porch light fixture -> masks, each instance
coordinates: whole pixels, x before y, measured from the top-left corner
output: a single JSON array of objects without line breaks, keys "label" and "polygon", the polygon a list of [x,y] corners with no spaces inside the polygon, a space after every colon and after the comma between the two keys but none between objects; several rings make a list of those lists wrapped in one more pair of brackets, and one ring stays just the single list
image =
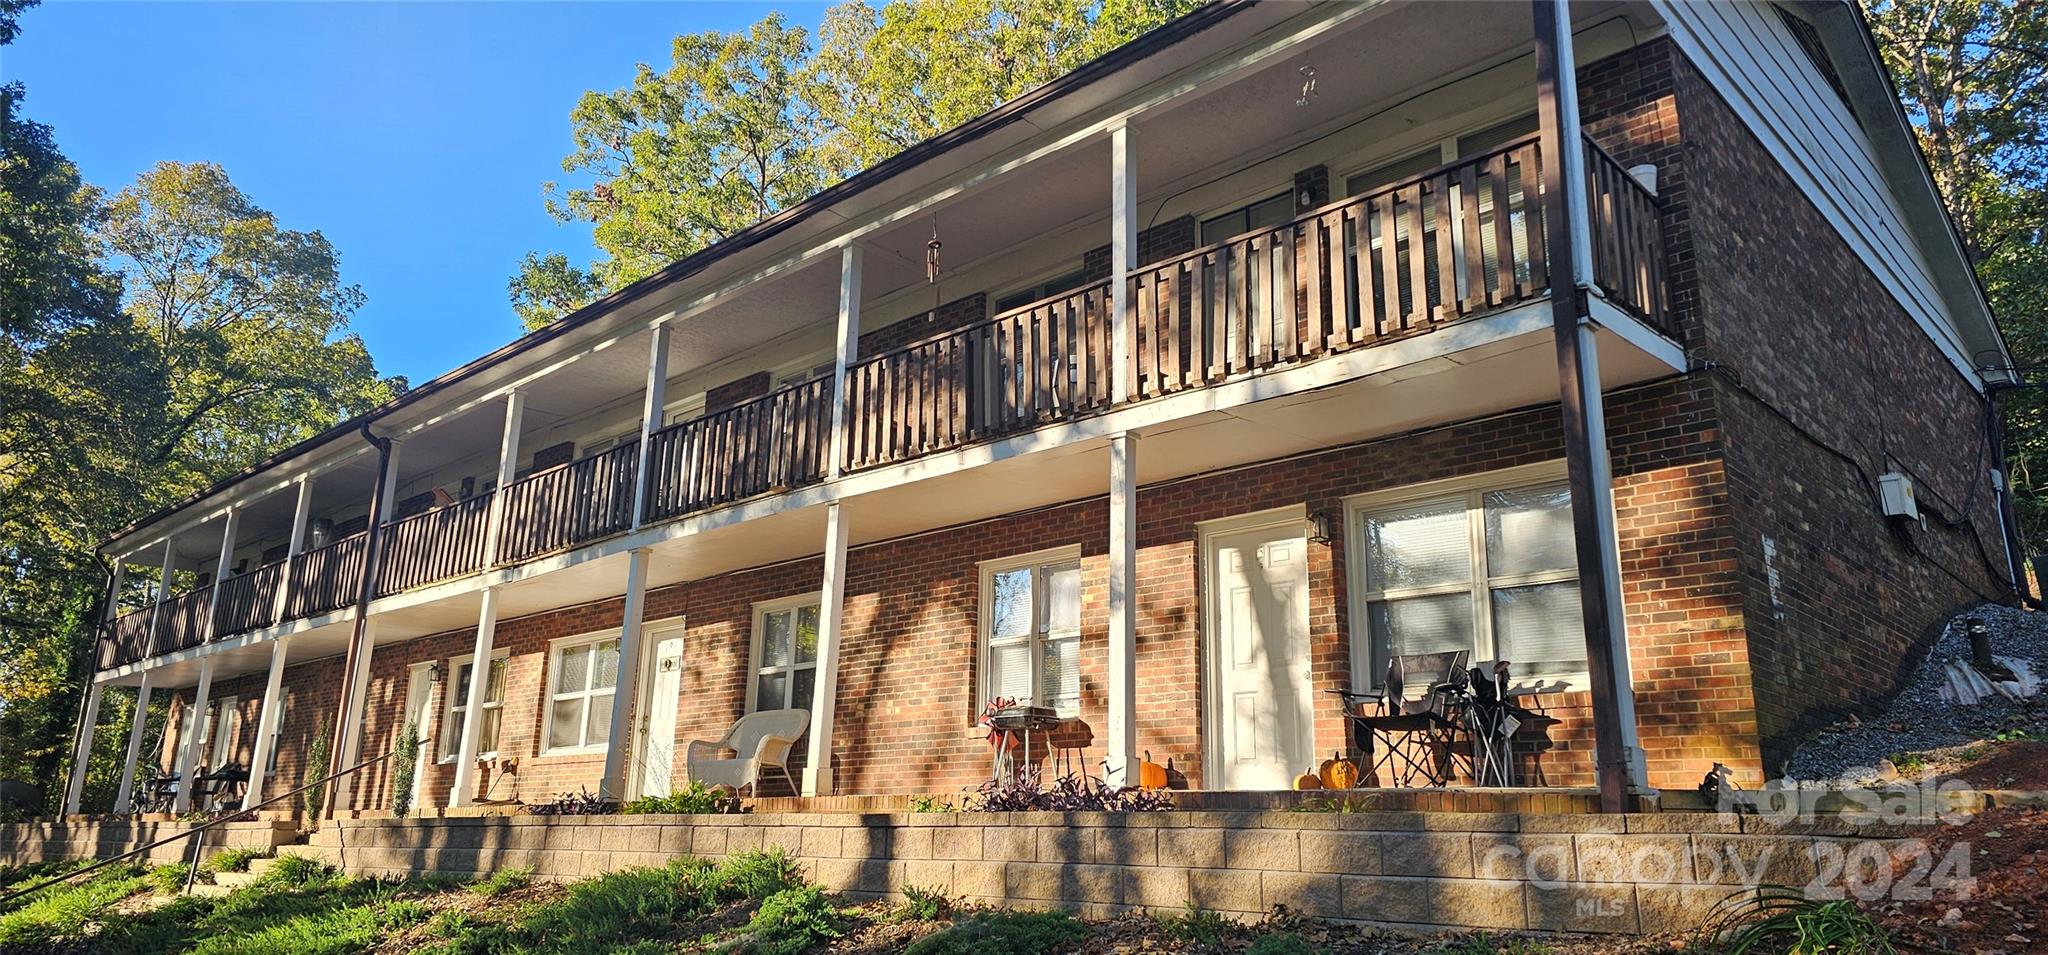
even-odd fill
[{"label": "porch light fixture", "polygon": [[1332,521],[1330,515],[1325,511],[1316,511],[1310,513],[1305,523],[1305,529],[1309,542],[1326,545],[1332,543]]},{"label": "porch light fixture", "polygon": [[1316,69],[1312,66],[1302,66],[1299,71],[1303,79],[1300,95],[1294,103],[1298,108],[1306,108],[1317,95]]},{"label": "porch light fixture", "polygon": [[430,683],[435,684],[440,684],[444,682],[446,674],[443,662],[437,659],[429,663],[429,671]]}]

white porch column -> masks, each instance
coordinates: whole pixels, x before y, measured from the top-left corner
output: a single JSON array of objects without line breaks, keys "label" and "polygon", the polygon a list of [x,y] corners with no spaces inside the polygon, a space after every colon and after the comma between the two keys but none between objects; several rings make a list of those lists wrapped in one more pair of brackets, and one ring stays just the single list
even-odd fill
[{"label": "white porch column", "polygon": [[150,618],[145,647],[145,658],[154,656],[157,633],[157,627],[161,613],[161,607],[170,595],[170,587],[175,561],[175,536],[167,535],[163,542],[164,549],[159,580],[150,609]]},{"label": "white porch column", "polygon": [[828,504],[816,666],[810,724],[808,758],[802,781],[802,796],[831,795],[834,791],[832,752],[838,669],[844,613],[843,606],[847,565],[848,527],[841,503]]},{"label": "white porch column", "polygon": [[465,712],[455,765],[455,774],[448,805],[452,807],[465,807],[473,804],[474,776],[478,752],[482,709],[486,697],[492,659],[497,608],[497,587],[483,589],[477,631],[472,650],[472,672],[465,700]]},{"label": "white porch column", "polygon": [[312,478],[308,476],[298,479],[293,522],[288,543],[284,571],[276,588],[272,620],[273,624],[285,621],[295,578],[294,567],[297,558],[303,549],[310,518]]},{"label": "white porch column", "polygon": [[193,792],[195,788],[193,778],[206,742],[206,716],[210,701],[211,685],[214,669],[214,655],[209,654],[200,658],[200,669],[189,721],[190,733],[180,740],[180,753],[177,765],[177,786],[173,809],[175,813],[182,814],[191,809]]},{"label": "white porch column", "polygon": [[1137,480],[1138,434],[1122,431],[1110,437],[1110,464],[1108,580],[1109,606],[1107,716],[1108,727],[1106,781],[1112,785],[1133,785],[1136,781],[1133,768],[1137,760],[1135,680]]},{"label": "white porch column", "polygon": [[63,812],[68,815],[80,812],[80,806],[93,737],[105,684],[93,683],[89,689],[71,769]]},{"label": "white porch column", "polygon": [[240,505],[230,505],[225,512],[222,540],[212,584],[208,610],[208,623],[207,640],[218,636],[218,622],[220,615],[220,596],[223,585],[229,574],[241,512]]},{"label": "white porch column", "polygon": [[242,808],[251,809],[263,801],[267,769],[271,758],[277,721],[281,716],[281,684],[286,661],[288,639],[272,640],[270,665],[257,725],[257,737]]},{"label": "white porch column", "polygon": [[112,809],[116,814],[128,811],[132,802],[135,774],[146,727],[149,706],[154,688],[152,684],[153,670],[145,668],[141,674],[141,681],[138,687],[134,715],[132,719],[121,777]]},{"label": "white porch column", "polygon": [[604,766],[599,792],[606,799],[623,800],[627,794],[629,761],[633,755],[634,705],[637,699],[640,664],[644,651],[643,642],[647,568],[650,548],[637,548],[630,551],[619,645],[618,675],[615,685]]},{"label": "white porch column", "polygon": [[507,393],[500,455],[495,487],[488,507],[487,524],[484,546],[484,562],[487,566],[496,562],[505,519],[506,488],[516,477],[525,396],[523,391],[514,390]]},{"label": "white porch column", "polygon": [[671,334],[669,326],[665,322],[653,329],[650,347],[649,367],[643,402],[643,412],[637,456],[633,510],[633,526],[637,528],[645,523],[650,503],[649,498],[653,485],[650,469],[652,435],[663,427]]},{"label": "white porch column", "polygon": [[849,241],[842,249],[837,336],[832,388],[832,424],[826,473],[830,479],[842,475],[846,459],[849,422],[848,418],[847,387],[848,370],[858,357],[863,252],[861,247]]},{"label": "white porch column", "polygon": [[1138,229],[1135,142],[1133,132],[1127,124],[1118,124],[1111,132],[1112,166],[1112,219],[1113,225],[1111,286],[1112,372],[1112,401],[1125,401],[1135,396],[1131,362],[1135,346],[1131,314],[1131,299],[1127,276],[1136,267]]}]

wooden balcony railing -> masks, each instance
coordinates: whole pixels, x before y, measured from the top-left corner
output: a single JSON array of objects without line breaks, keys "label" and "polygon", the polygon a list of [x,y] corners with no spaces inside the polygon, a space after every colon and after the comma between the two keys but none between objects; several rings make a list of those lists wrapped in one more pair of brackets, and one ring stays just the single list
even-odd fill
[{"label": "wooden balcony railing", "polygon": [[152,655],[176,652],[201,645],[209,639],[213,587],[209,584],[193,588],[169,599],[160,606],[157,614]]},{"label": "wooden balcony railing", "polygon": [[640,441],[636,439],[584,459],[540,472],[507,486],[501,535],[495,562],[521,561],[630,529]]},{"label": "wooden balcony railing", "polygon": [[483,549],[492,494],[485,493],[383,525],[377,595],[384,596],[480,570],[486,563]]},{"label": "wooden balcony railing", "polygon": [[227,636],[266,627],[275,622],[276,590],[283,578],[285,561],[276,561],[249,572],[231,577],[220,584],[214,621],[217,636]]},{"label": "wooden balcony railing", "polygon": [[1109,285],[1104,282],[1019,308],[988,320],[867,358],[849,367],[847,468],[856,469],[897,462],[997,435],[1016,432],[1108,408],[1111,393]]},{"label": "wooden balcony railing", "polygon": [[736,406],[663,429],[651,435],[649,461],[649,520],[665,519],[764,493],[815,483],[823,477],[831,424],[829,376],[792,384]]},{"label": "wooden balcony railing", "polygon": [[1447,322],[1537,297],[1547,289],[1539,189],[1541,178],[1537,141],[1532,137],[1304,214],[1288,223],[1246,234],[1145,268],[1129,277],[1135,309],[1134,384],[1140,399],[1197,387],[1230,377],[1422,332]]},{"label": "wooden balcony railing", "polygon": [[153,607],[146,606],[121,615],[103,627],[103,641],[101,646],[99,669],[106,669],[139,661],[150,655],[150,638]]},{"label": "wooden balcony railing", "polygon": [[1613,158],[1589,139],[1586,143],[1593,277],[1610,302],[1641,318],[1661,332],[1672,333],[1668,311],[1662,224],[1659,200]]},{"label": "wooden balcony railing", "polygon": [[362,583],[363,565],[368,539],[367,532],[355,534],[302,553],[292,561],[287,611],[287,619],[297,619],[329,612],[356,603]]}]

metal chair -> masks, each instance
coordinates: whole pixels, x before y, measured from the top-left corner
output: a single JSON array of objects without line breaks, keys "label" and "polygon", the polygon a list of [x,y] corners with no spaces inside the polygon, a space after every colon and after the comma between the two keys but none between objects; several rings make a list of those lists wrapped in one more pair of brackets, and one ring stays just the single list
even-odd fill
[{"label": "metal chair", "polygon": [[[1368,756],[1370,776],[1380,784],[1408,788],[1419,777],[1427,787],[1444,787],[1455,772],[1455,751],[1460,725],[1457,708],[1463,705],[1470,650],[1392,656],[1382,690],[1374,692],[1329,691],[1343,697],[1355,748]],[[1418,684],[1426,688],[1419,697],[1411,698],[1407,691]]]}]

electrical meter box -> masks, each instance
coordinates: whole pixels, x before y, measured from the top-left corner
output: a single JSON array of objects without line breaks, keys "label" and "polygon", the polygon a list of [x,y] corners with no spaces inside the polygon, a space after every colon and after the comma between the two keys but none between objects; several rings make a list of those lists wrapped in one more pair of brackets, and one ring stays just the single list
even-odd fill
[{"label": "electrical meter box", "polygon": [[1886,517],[1908,519],[1916,521],[1920,518],[1913,481],[1905,474],[1896,471],[1883,474],[1879,479],[1879,489],[1883,512]]}]

